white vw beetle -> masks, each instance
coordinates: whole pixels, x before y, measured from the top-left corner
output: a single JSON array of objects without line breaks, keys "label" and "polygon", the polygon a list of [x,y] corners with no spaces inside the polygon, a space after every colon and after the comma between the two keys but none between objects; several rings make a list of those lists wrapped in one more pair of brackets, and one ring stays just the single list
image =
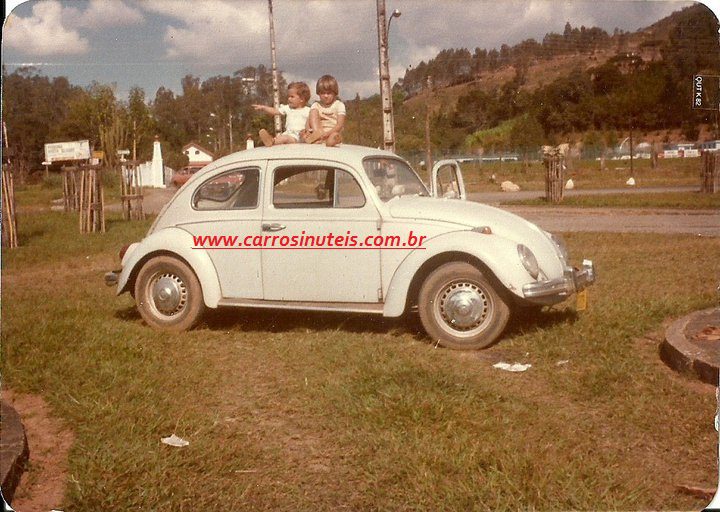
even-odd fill
[{"label": "white vw beetle", "polygon": [[563,241],[514,214],[478,203],[466,201],[461,172],[456,161],[445,160],[435,164],[430,192],[406,162],[390,152],[349,145],[330,148],[320,145],[294,144],[242,151],[217,160],[194,175],[165,206],[143,240],[129,246],[122,256],[122,270],[106,274],[106,284],[117,285],[117,294],[130,291],[144,320],[154,328],[179,331],[195,327],[206,309],[226,306],[357,312],[397,317],[416,307],[428,336],[449,348],[474,349],[486,347],[500,336],[514,306],[538,306],[556,304],[595,281],[593,262],[585,260],[581,269],[572,268]]}]

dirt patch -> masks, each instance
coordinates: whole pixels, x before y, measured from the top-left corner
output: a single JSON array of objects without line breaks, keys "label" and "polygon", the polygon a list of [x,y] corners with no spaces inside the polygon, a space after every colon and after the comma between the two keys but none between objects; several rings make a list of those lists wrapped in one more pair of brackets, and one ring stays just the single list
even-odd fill
[{"label": "dirt patch", "polygon": [[2,393],[4,399],[14,407],[21,417],[25,429],[30,452],[29,467],[22,477],[11,505],[15,510],[25,512],[46,512],[53,509],[60,510],[69,473],[67,457],[74,439],[73,433],[63,425],[61,421],[53,417],[48,406],[40,396],[16,393],[5,388]]}]

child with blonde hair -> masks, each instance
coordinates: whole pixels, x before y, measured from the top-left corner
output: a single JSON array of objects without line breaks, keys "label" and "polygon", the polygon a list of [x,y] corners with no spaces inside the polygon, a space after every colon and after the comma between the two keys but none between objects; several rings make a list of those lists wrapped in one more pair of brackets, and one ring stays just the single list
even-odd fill
[{"label": "child with blonde hair", "polygon": [[301,138],[301,134],[306,128],[311,108],[307,106],[311,95],[309,87],[305,82],[293,82],[288,85],[288,93],[287,104],[281,104],[278,109],[269,106],[257,104],[252,105],[255,110],[262,111],[270,115],[285,115],[285,131],[273,138],[267,130],[263,129],[259,130],[259,136],[265,146],[271,146],[277,144],[288,144],[300,142]]},{"label": "child with blonde hair", "polygon": [[321,100],[314,103],[310,109],[309,122],[309,130],[305,138],[307,143],[323,142],[328,146],[334,146],[342,142],[341,133],[344,127],[346,116],[346,109],[344,103],[338,99],[339,89],[337,80],[333,76],[324,75],[317,81],[316,92]]}]

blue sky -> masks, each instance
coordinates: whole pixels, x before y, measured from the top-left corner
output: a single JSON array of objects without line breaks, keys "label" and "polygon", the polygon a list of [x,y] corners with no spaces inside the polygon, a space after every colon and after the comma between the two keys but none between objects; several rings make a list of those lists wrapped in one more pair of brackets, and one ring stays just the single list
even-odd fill
[{"label": "blue sky", "polygon": [[[21,65],[34,65],[47,76],[66,75],[74,85],[88,85],[92,80],[107,84],[115,83],[117,96],[125,99],[131,86],[141,86],[150,100],[161,85],[179,93],[181,77],[189,73],[204,79],[217,75],[229,75],[247,65],[270,64],[267,0],[36,0],[10,3],[3,31],[2,61],[10,73]],[[546,32],[562,32],[567,20],[574,26],[599,26],[611,33],[615,27],[634,32],[691,3],[686,1],[603,0],[554,2],[549,0],[498,1],[460,0],[386,0],[388,12],[398,8],[403,14],[392,21],[390,35],[390,62],[393,81],[402,76],[407,67],[432,58],[440,49],[456,47],[498,49],[502,43],[512,45],[530,37],[540,41]],[[376,2],[372,0],[274,0],[278,66],[289,80],[305,80],[312,86],[319,75],[329,73],[339,78],[342,97],[367,96],[378,92]],[[718,1],[704,2],[717,12]]]}]

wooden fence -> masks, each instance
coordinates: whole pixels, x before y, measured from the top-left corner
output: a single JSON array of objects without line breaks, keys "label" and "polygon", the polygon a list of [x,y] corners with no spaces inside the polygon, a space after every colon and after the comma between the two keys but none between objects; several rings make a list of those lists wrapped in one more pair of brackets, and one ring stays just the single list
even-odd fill
[{"label": "wooden fence", "polygon": [[546,170],[545,191],[545,196],[547,201],[555,204],[562,203],[564,187],[564,158],[562,154],[556,153],[551,153],[544,156],[543,161]]},{"label": "wooden fence", "polygon": [[102,182],[102,172],[98,166],[87,165],[80,168],[79,199],[79,209],[80,211],[79,222],[80,233],[101,232],[105,232],[104,201],[104,194]]},{"label": "wooden fence", "polygon": [[143,199],[141,178],[137,161],[125,161],[121,170],[120,176],[121,180],[121,199],[123,211],[123,216],[125,220],[141,220],[145,218],[143,207]]},{"label": "wooden fence", "polygon": [[13,176],[9,166],[5,165],[2,168],[2,246],[9,248],[14,248],[18,246],[17,222],[15,197]]},{"label": "wooden fence", "polygon": [[703,162],[701,180],[701,192],[710,194],[720,192],[720,171],[718,167],[720,164],[720,158],[717,152],[713,151],[707,151],[703,153]]}]

